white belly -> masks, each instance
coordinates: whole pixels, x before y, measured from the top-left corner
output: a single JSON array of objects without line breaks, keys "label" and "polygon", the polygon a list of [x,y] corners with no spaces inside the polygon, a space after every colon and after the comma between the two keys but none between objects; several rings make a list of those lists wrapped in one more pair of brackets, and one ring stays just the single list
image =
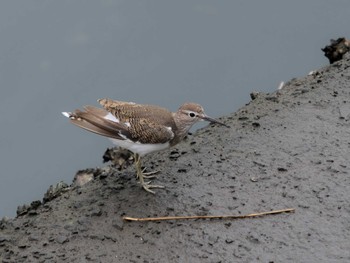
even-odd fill
[{"label": "white belly", "polygon": [[132,142],[129,140],[119,140],[110,138],[110,139],[114,144],[118,146],[129,150],[142,156],[146,155],[146,154],[158,151],[164,150],[170,147],[169,143],[159,144],[144,144]]}]

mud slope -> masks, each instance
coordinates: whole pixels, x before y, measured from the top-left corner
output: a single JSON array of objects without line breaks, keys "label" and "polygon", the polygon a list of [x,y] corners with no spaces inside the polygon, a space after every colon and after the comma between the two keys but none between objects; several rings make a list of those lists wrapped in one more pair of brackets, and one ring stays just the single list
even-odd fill
[{"label": "mud slope", "polygon": [[[167,186],[165,190],[159,189],[156,195],[146,193],[137,185],[133,166],[113,175],[103,171],[92,181],[81,187],[72,187],[56,198],[14,219],[7,220],[3,219],[0,225],[0,259],[4,262],[350,262],[350,176],[350,61],[347,57],[341,61],[321,69],[311,75],[287,82],[282,90],[269,94],[258,94],[256,98],[237,112],[222,118],[231,128],[212,126],[201,129],[175,148],[149,156],[144,160],[148,167],[162,171],[155,183]],[[122,215],[141,217],[176,215],[195,215],[242,214],[283,208],[296,208],[295,213],[240,220],[201,220],[160,222],[122,222]]]}]

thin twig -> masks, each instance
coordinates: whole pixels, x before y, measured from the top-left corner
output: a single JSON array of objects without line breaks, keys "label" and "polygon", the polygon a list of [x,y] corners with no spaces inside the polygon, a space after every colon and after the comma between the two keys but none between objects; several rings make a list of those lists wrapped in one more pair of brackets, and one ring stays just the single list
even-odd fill
[{"label": "thin twig", "polygon": [[276,210],[264,212],[248,214],[246,215],[222,215],[214,216],[216,215],[198,216],[175,216],[159,217],[139,218],[129,217],[125,216],[124,215],[123,220],[130,221],[157,221],[174,220],[178,220],[199,219],[237,219],[248,218],[257,217],[274,214],[278,214],[288,212],[293,212],[296,210],[293,208],[287,208],[289,209]]}]

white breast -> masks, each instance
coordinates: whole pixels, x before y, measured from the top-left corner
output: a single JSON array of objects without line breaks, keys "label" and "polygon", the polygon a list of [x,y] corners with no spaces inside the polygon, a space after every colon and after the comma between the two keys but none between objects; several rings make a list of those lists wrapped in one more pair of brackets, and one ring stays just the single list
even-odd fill
[{"label": "white breast", "polygon": [[142,144],[138,142],[133,142],[129,140],[121,140],[110,138],[110,139],[114,144],[118,146],[129,150],[142,156],[146,155],[146,154],[159,151],[164,150],[170,147],[169,143],[168,142],[163,144]]}]

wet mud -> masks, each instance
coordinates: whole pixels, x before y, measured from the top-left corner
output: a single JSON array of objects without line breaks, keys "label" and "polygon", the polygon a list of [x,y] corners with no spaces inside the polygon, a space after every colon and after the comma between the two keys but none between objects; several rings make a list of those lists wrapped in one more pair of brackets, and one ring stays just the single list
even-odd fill
[{"label": "wet mud", "polygon": [[[155,183],[165,185],[166,189],[158,189],[155,195],[145,192],[137,182],[133,165],[121,170],[112,167],[94,168],[80,171],[74,183],[67,185],[63,183],[52,187],[43,200],[33,202],[20,208],[17,218],[11,219],[3,218],[0,223],[0,262],[246,262],[350,262],[350,162],[350,58],[346,55],[343,59],[303,77],[286,82],[281,90],[268,94],[254,92],[252,101],[236,112],[220,118],[232,128],[212,125],[199,130],[174,148],[144,157],[144,164],[151,170],[161,170]],[[238,215],[284,208],[296,208],[294,213],[273,215],[251,219],[229,220],[198,220],[155,222],[124,222],[122,216],[146,217],[192,215]]]}]

